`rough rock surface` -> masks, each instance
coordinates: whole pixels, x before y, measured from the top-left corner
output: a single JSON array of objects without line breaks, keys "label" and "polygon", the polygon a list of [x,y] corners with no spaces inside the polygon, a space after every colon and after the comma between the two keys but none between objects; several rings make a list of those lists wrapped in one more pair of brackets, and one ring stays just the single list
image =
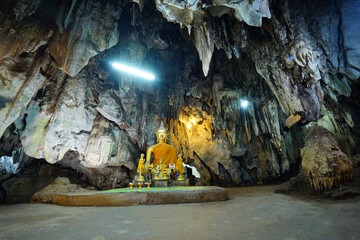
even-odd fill
[{"label": "rough rock surface", "polygon": [[53,182],[33,195],[30,200],[31,203],[37,202],[38,203],[51,203],[53,194],[63,194],[75,192],[79,193],[83,192],[87,192],[89,190],[80,187],[75,184],[71,184],[68,178],[64,177],[57,177]]},{"label": "rough rock surface", "polygon": [[[345,185],[341,185],[336,188],[330,189],[324,192],[317,192],[316,197],[319,196],[325,198],[329,198],[333,200],[337,200],[351,198],[355,197],[360,195],[360,155],[357,155],[350,158],[353,163],[353,169],[354,175],[353,180]],[[276,190],[277,193],[281,193],[290,195],[302,198],[304,197],[313,199],[314,195],[314,191],[311,187],[310,183],[302,172],[295,177],[290,178],[290,180],[280,185]]]},{"label": "rough rock surface", "polygon": [[228,1],[224,2],[220,1],[207,1],[206,3],[200,0],[190,1],[178,1],[168,0],[162,1],[156,0],[155,3],[157,8],[168,21],[180,24],[181,27],[186,26],[188,30],[189,35],[192,35],[196,47],[199,54],[199,57],[202,62],[204,76],[208,75],[211,60],[214,50],[213,28],[211,25],[211,21],[210,16],[217,17],[222,17],[225,13],[234,16],[239,21],[243,21],[252,26],[260,27],[262,24],[262,17],[272,18],[269,8],[269,4],[267,0],[253,1],[244,0],[240,1]]},{"label": "rough rock surface", "polygon": [[326,129],[319,126],[315,126],[308,129],[305,139],[305,147],[301,150],[302,162],[302,170],[311,187],[318,192],[323,192],[339,186],[341,184],[345,184],[351,182],[353,175],[353,163],[347,155],[340,150],[334,135]]},{"label": "rough rock surface", "polygon": [[[39,90],[43,88],[48,78],[56,74],[56,65],[72,76],[76,75],[88,62],[91,57],[113,46],[117,43],[119,35],[117,28],[117,21],[120,16],[121,10],[120,6],[98,1],[72,1],[52,2],[44,0],[22,1],[5,1],[0,6],[0,40],[2,44],[0,48],[0,115],[1,119],[0,132],[0,137],[7,127],[18,118]],[[56,23],[59,28],[54,28]]]},{"label": "rough rock surface", "polygon": [[360,61],[358,57],[360,53],[360,44],[358,40],[359,34],[358,29],[359,31],[360,26],[359,22],[353,20],[360,14],[359,0],[352,0],[350,1],[345,1],[340,3],[341,14],[342,18],[341,30],[343,34],[342,38],[344,47],[344,57],[345,63],[342,67],[345,74],[349,75],[351,79],[355,79],[359,80],[360,76]]},{"label": "rough rock surface", "polygon": [[0,88],[1,95],[0,96],[0,107],[1,105],[0,116],[1,121],[0,130],[0,136],[2,136],[7,127],[13,123],[24,111],[35,95],[38,90],[46,83],[47,78],[41,73],[39,64],[39,56],[31,56],[22,60],[21,58],[5,61],[0,66],[1,83]]},{"label": "rough rock surface", "polygon": [[56,22],[58,29],[54,36],[49,44],[49,52],[56,62],[58,66],[71,76],[76,76],[82,68],[88,64],[90,58],[105,50],[110,48],[117,44],[119,37],[118,27],[117,22],[121,14],[121,9],[119,3],[93,0],[80,1],[72,0],[70,1],[61,1],[59,8],[60,10],[56,18]]},{"label": "rough rock surface", "polygon": [[92,108],[85,109],[85,101],[90,102],[93,100],[92,91],[80,74],[78,77],[65,79],[59,94],[52,94],[49,88],[48,96],[50,101],[45,102],[47,96],[40,102],[35,101],[29,105],[26,114],[26,119],[24,119],[25,127],[21,134],[21,139],[25,152],[29,155],[38,158],[44,158],[50,163],[54,163],[62,159],[66,152],[70,150],[77,150],[83,154],[86,146],[87,139],[91,130],[96,113]]},{"label": "rough rock surface", "polygon": [[50,176],[45,176],[41,177],[37,176],[25,176],[23,177],[18,177],[12,178],[2,183],[1,187],[5,190],[6,196],[3,203],[10,204],[14,204],[28,202],[31,198],[32,195],[50,184],[56,177]]},{"label": "rough rock surface", "polygon": [[[214,45],[227,53],[228,58],[239,57],[240,53],[247,52],[249,57],[254,61],[257,71],[265,80],[275,95],[286,115],[300,114],[304,123],[317,120],[323,115],[324,97],[324,87],[332,80],[336,81],[340,77],[342,81],[341,85],[348,87],[347,81],[355,81],[359,78],[358,69],[358,61],[352,56],[358,56],[359,46],[358,40],[359,24],[353,24],[354,16],[359,12],[358,1],[341,2],[337,1],[319,1],[315,2],[305,1],[281,1],[257,1],[243,1],[223,3],[212,1],[201,4],[201,1],[187,2],[163,1],[156,1],[157,8],[169,21],[178,23],[187,27],[193,39],[203,65],[204,74],[207,75],[214,50]],[[223,16],[224,14],[233,15],[237,21]],[[260,31],[249,26],[261,27]],[[263,17],[271,20],[262,21]]]}]

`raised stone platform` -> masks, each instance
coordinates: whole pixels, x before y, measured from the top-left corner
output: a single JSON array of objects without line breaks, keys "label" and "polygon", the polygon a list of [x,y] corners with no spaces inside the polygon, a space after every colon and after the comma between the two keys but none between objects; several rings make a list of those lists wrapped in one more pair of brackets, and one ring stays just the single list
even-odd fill
[{"label": "raised stone platform", "polygon": [[183,203],[195,203],[217,201],[225,201],[229,199],[228,192],[226,189],[218,187],[170,187],[168,188],[152,188],[132,189],[128,188],[124,189],[114,189],[107,191],[97,191],[86,193],[58,194],[54,194],[52,198],[52,203],[63,206],[123,206],[146,205],[174,204]]},{"label": "raised stone platform", "polygon": [[153,181],[153,184],[155,188],[162,187],[169,187],[169,184],[167,180],[157,180]]}]

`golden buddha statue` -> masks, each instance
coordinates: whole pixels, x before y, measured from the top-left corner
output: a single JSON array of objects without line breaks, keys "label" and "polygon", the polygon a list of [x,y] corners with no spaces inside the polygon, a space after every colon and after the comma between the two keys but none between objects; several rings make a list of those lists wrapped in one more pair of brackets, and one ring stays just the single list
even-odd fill
[{"label": "golden buddha statue", "polygon": [[156,133],[158,144],[149,147],[146,154],[146,161],[145,166],[149,165],[153,153],[154,156],[153,165],[155,167],[160,164],[160,159],[162,159],[162,164],[166,165],[166,167],[170,165],[171,164],[175,164],[177,159],[176,149],[172,146],[167,144],[166,141],[167,137],[167,133],[165,128],[162,122],[160,127]]},{"label": "golden buddha statue", "polygon": [[169,178],[168,173],[169,175],[169,168],[166,168],[168,167],[164,164],[163,163],[162,159],[160,159],[159,164],[157,167],[158,170],[160,174],[159,178],[163,180],[168,180]]},{"label": "golden buddha statue", "polygon": [[179,175],[177,179],[178,181],[182,181],[185,180],[184,169],[183,163],[182,154],[178,154],[178,158],[176,162],[176,168],[175,168],[178,173],[178,175]]},{"label": "golden buddha statue", "polygon": [[[142,174],[146,173],[147,179],[158,180],[170,180],[171,172],[178,171],[179,176],[178,180],[185,180],[183,162],[181,156],[183,155],[179,154],[179,160],[177,157],[176,149],[172,146],[166,143],[167,133],[165,128],[162,122],[160,127],[156,133],[158,144],[151,146],[147,149],[145,165],[144,162],[144,154],[141,154],[141,158],[139,162],[138,167],[139,176],[137,181],[140,182],[144,181]],[[151,164],[150,163],[152,159],[153,155],[153,160]]]},{"label": "golden buddha statue", "polygon": [[[153,173],[154,177],[153,179],[155,180],[159,180],[164,178],[164,172],[166,176],[166,169],[167,171],[166,164],[165,166],[162,162],[162,158],[161,160],[160,158],[159,163],[157,166],[153,167],[152,168],[151,172]],[[152,163],[151,165],[153,165]],[[148,166],[150,166],[149,164]]]},{"label": "golden buddha statue", "polygon": [[139,181],[145,181],[144,176],[142,175],[144,172],[145,167],[144,164],[145,163],[144,154],[141,154],[141,158],[139,159],[138,168],[137,170],[139,174],[139,176],[137,180],[137,181],[141,182]]}]

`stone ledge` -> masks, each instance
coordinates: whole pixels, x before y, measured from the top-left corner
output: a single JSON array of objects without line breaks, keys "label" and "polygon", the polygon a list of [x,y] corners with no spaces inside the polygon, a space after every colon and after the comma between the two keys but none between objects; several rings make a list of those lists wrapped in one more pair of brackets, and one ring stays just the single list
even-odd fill
[{"label": "stone ledge", "polygon": [[217,201],[225,201],[229,199],[228,192],[226,189],[218,187],[203,187],[200,189],[189,187],[188,189],[176,190],[154,191],[149,191],[123,192],[108,193],[102,192],[96,192],[73,194],[54,194],[52,198],[52,203],[63,206],[124,206],[147,205],[175,204],[184,203],[195,203]]}]

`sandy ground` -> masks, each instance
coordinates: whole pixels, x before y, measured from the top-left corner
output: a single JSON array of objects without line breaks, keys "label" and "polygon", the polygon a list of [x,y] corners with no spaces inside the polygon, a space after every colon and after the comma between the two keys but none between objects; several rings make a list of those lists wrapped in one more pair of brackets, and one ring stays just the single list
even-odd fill
[{"label": "sandy ground", "polygon": [[274,193],[275,186],[262,186],[258,187],[235,188],[229,189],[230,201],[220,202],[192,204],[122,207],[65,207],[43,204],[21,204],[6,206],[0,206],[0,239],[38,239],[87,239],[91,240],[128,239],[153,239],[157,240],[166,239],[176,240],[197,239],[275,239],[291,240],[300,239],[360,239],[360,197],[354,199],[338,201],[324,200],[307,200]]}]

